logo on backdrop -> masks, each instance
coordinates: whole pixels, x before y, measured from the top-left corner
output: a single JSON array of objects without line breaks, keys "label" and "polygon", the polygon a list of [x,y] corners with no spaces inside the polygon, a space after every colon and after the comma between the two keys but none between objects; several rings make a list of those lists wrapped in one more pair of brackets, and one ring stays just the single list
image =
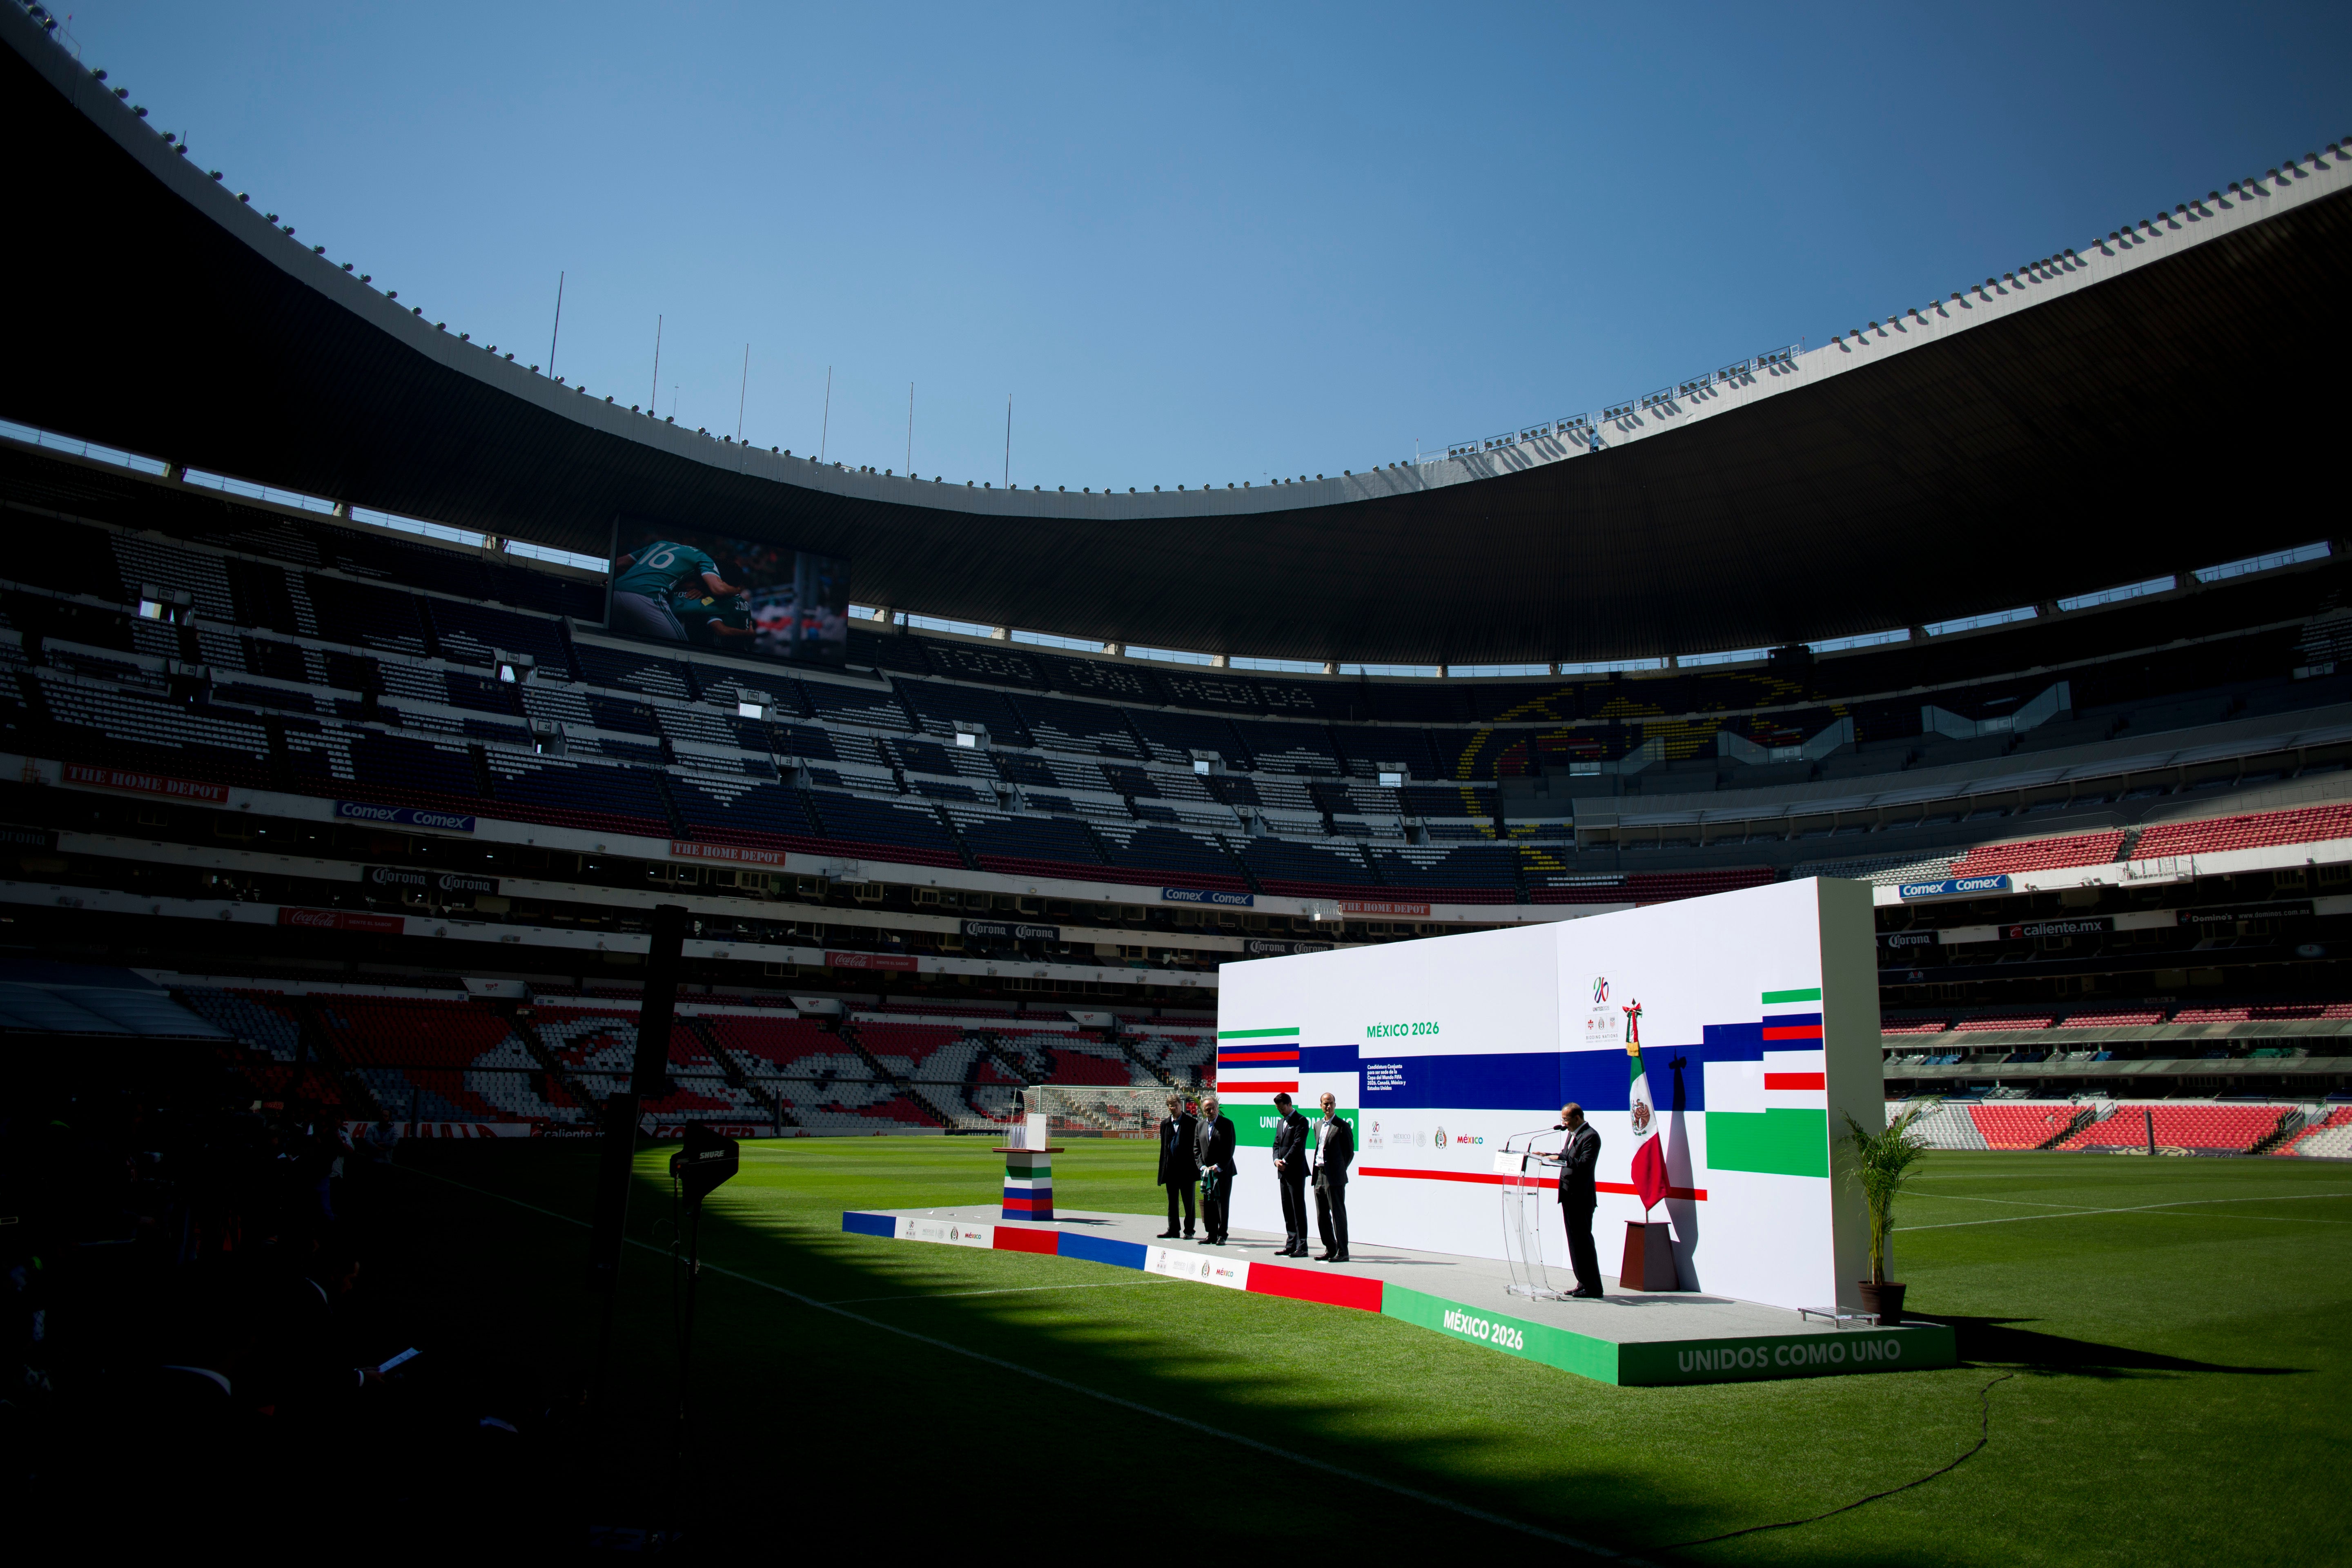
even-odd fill
[{"label": "logo on backdrop", "polygon": [[1442,1148],[1445,1146],[1447,1141],[1444,1130],[1440,1125],[1433,1133],[1433,1142],[1437,1147]]},{"label": "logo on backdrop", "polygon": [[1622,1026],[1617,1011],[1609,1005],[1613,987],[1607,976],[1596,976],[1592,981],[1591,990],[1591,1005],[1586,1014],[1582,1036],[1588,1044],[1604,1044],[1620,1032]]}]

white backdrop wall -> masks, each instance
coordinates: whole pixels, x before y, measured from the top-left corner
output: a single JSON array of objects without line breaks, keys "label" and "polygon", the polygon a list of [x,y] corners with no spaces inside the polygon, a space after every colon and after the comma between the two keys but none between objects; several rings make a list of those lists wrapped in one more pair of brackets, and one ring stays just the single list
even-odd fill
[{"label": "white backdrop wall", "polygon": [[[1871,1128],[1884,1120],[1870,889],[1857,882],[1808,879],[1539,927],[1231,963],[1221,970],[1218,1083],[1243,1144],[1232,1217],[1237,1226],[1280,1231],[1279,1200],[1269,1156],[1273,1092],[1287,1088],[1309,1113],[1327,1089],[1358,1123],[1358,1155],[1349,1199],[1354,1244],[1502,1257],[1501,1184],[1493,1158],[1508,1136],[1550,1126],[1565,1100],[1580,1102],[1603,1140],[1595,1231],[1604,1274],[1614,1275],[1624,1222],[1642,1217],[1632,1186],[1625,1006],[1640,1003],[1639,1034],[1663,1124],[1671,1192],[1650,1217],[1670,1222],[1683,1288],[1788,1307],[1853,1306],[1867,1239],[1857,1194],[1832,1176],[1832,1148],[1849,1113]],[[1565,1237],[1556,1204],[1547,1206],[1545,1260],[1565,1269]]]}]

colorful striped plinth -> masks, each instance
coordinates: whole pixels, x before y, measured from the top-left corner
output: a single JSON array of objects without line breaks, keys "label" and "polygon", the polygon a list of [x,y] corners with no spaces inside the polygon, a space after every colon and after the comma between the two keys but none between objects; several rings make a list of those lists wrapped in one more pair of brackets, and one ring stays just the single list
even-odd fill
[{"label": "colorful striped plinth", "polygon": [[[1809,1323],[1791,1332],[1776,1327],[1795,1314],[1720,1301],[1721,1319],[1678,1336],[1620,1341],[1607,1337],[1609,1331],[1656,1331],[1633,1321],[1645,1315],[1619,1305],[1581,1312],[1550,1311],[1551,1322],[1452,1299],[1372,1277],[1126,1239],[1116,1236],[940,1215],[848,1210],[840,1226],[848,1234],[1060,1258],[1139,1270],[1177,1280],[1380,1314],[1485,1349],[1554,1366],[1597,1381],[1625,1385],[1654,1385],[1817,1376],[1957,1365],[1955,1331],[1942,1323],[1908,1322],[1895,1328],[1836,1330]],[[1444,1287],[1444,1279],[1416,1272],[1415,1283]],[[1092,1227],[1118,1216],[1095,1215],[1086,1221]],[[1515,1310],[1544,1310],[1514,1301]]]},{"label": "colorful striped plinth", "polygon": [[1050,1221],[1054,1218],[1051,1155],[1061,1151],[1058,1147],[1031,1148],[1006,1148],[995,1150],[1006,1158],[1000,1218],[1010,1220]]}]

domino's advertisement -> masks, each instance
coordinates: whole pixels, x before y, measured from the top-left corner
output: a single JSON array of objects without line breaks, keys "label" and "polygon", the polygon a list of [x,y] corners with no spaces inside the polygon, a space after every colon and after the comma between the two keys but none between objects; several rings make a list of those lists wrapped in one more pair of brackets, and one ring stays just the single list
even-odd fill
[{"label": "domino's advertisement", "polygon": [[[1221,972],[1216,1082],[1241,1143],[1232,1220],[1244,1229],[1281,1232],[1279,1194],[1271,1163],[1275,1092],[1289,1092],[1312,1120],[1326,1091],[1356,1125],[1357,1151],[1349,1195],[1352,1250],[1392,1247],[1500,1259],[1505,1254],[1505,1179],[1496,1163],[1507,1144],[1558,1152],[1559,1107],[1579,1102],[1602,1139],[1594,1236],[1603,1275],[1614,1279],[1628,1222],[1645,1217],[1632,1170],[1637,1123],[1654,1128],[1665,1165],[1665,1194],[1646,1217],[1670,1225],[1681,1289],[1793,1309],[1853,1305],[1865,1266],[1866,1226],[1858,1194],[1831,1170],[1844,1112],[1871,1126],[1885,1119],[1870,889],[1856,883],[1813,879],[1542,926],[1227,963]],[[1565,1232],[1548,1169],[1540,1246],[1556,1284],[1568,1283]],[[1636,1107],[1628,1038],[1639,1040],[1650,1099]]]}]

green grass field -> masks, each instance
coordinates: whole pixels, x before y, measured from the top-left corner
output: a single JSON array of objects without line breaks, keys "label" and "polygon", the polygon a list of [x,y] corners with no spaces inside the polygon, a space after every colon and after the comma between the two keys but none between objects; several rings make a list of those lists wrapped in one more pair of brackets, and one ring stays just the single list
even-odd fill
[{"label": "green grass field", "polygon": [[[1001,1167],[977,1141],[798,1140],[746,1145],[742,1175],[710,1200],[696,1363],[698,1482],[677,1506],[667,1467],[675,1375],[667,1260],[656,1246],[631,1248],[604,1439],[553,1484],[586,1516],[639,1523],[683,1505],[702,1543],[773,1550],[812,1527],[971,1547],[1194,1556],[1202,1527],[1238,1554],[1312,1526],[1340,1529],[1349,1550],[1558,1552],[1516,1524],[1649,1557],[1710,1563],[1907,1563],[2312,1562],[2338,1552],[2352,1363],[2341,1332],[2352,1303],[2352,1168],[2314,1162],[2021,1154],[1933,1156],[1903,1215],[1895,1271],[1911,1283],[1910,1312],[1958,1324],[1964,1365],[1951,1370],[1679,1388],[1612,1388],[1368,1314],[1193,1287],[1091,1264],[842,1236],[841,1210],[989,1202]],[[587,1365],[597,1320],[581,1278],[593,1144],[407,1144],[397,1191],[422,1237],[409,1276],[473,1282],[463,1293],[413,1292],[420,1340],[437,1332],[562,1389]],[[1149,1146],[1079,1145],[1056,1161],[1056,1201],[1069,1208],[1157,1212]],[[1990,1443],[1949,1474],[1822,1521],[1670,1552],[1675,1543],[1827,1510],[1932,1471],[1974,1444],[1989,1408]],[[632,1234],[667,1242],[666,1149],[644,1152]]]}]

